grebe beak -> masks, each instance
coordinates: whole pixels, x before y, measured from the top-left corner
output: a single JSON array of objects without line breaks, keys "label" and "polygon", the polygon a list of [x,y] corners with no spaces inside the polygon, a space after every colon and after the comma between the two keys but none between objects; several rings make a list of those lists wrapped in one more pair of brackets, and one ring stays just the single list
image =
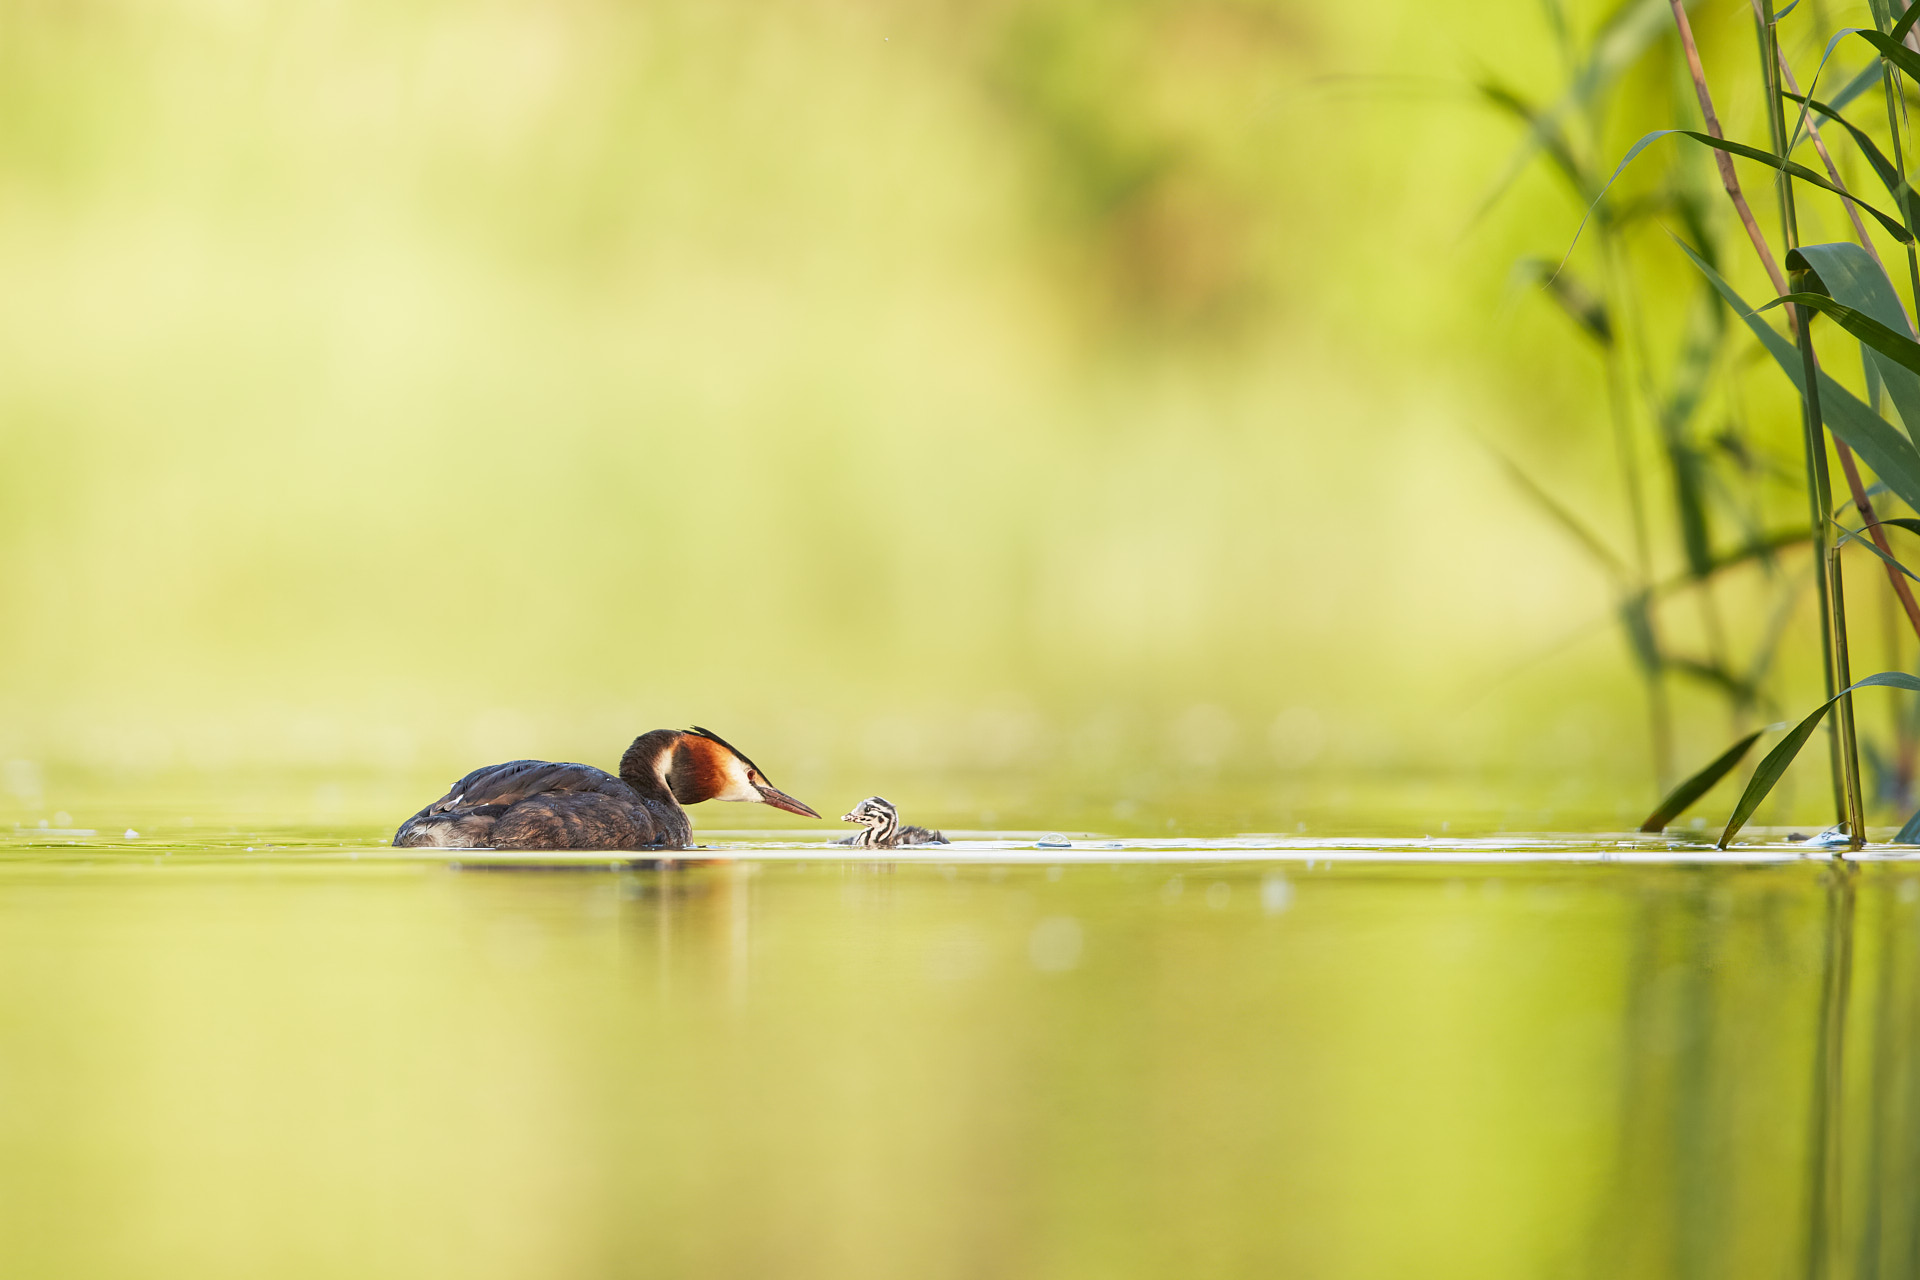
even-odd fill
[{"label": "grebe beak", "polygon": [[759,793],[761,801],[771,806],[793,814],[818,819],[822,816],[800,801],[763,782],[757,781],[753,784]]}]

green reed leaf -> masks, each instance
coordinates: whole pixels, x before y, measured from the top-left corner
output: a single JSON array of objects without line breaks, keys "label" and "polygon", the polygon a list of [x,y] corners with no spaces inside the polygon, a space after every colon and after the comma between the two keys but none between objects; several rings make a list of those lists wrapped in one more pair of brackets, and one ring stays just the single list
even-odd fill
[{"label": "green reed leaf", "polygon": [[1898,845],[1913,845],[1920,844],[1920,811],[1917,811],[1900,829],[1892,839],[1891,843]]},{"label": "green reed leaf", "polygon": [[1877,525],[1898,527],[1912,533],[1920,534],[1920,519],[1896,517],[1877,520],[1871,523]]},{"label": "green reed leaf", "polygon": [[[1818,113],[1846,130],[1898,207],[1903,211],[1910,226],[1915,223],[1915,214],[1920,211],[1920,203],[1911,184],[1906,181],[1869,135],[1843,117],[1836,106],[1823,103],[1818,100],[1782,91],[1782,96]],[[1878,69],[1870,65],[1866,72],[1877,79]]]},{"label": "green reed leaf", "polygon": [[1910,29],[1914,15],[1911,7],[1895,29],[1898,35],[1884,35],[1876,31],[1858,28],[1852,32],[1868,42],[1888,61],[1916,82],[1920,82],[1920,57],[1902,43],[1905,29]]},{"label": "green reed leaf", "polygon": [[1713,148],[1763,164],[1847,199],[1875,219],[1902,244],[1914,242],[1914,236],[1900,220],[1877,209],[1813,170],[1790,160],[1784,160],[1764,150],[1692,130],[1676,130],[1671,132],[1680,133]]},{"label": "green reed leaf", "polygon": [[1907,36],[1914,28],[1916,20],[1920,20],[1920,10],[1910,5],[1906,11],[1890,30],[1887,37],[1904,48],[1904,42]]},{"label": "green reed leaf", "polygon": [[1915,581],[1920,581],[1920,577],[1891,555],[1883,551],[1863,532],[1848,530],[1836,541],[1836,546],[1843,546],[1850,542],[1856,542],[1871,552],[1887,564],[1905,576]]},{"label": "green reed leaf", "polygon": [[[1911,441],[1823,371],[1818,382],[1823,416],[1830,431],[1854,449],[1898,497],[1920,512],[1920,453]],[[1676,238],[1681,250],[1707,278],[1765,348],[1792,383],[1804,393],[1802,365],[1797,348],[1768,325],[1697,252]]]},{"label": "green reed leaf", "polygon": [[1825,314],[1861,341],[1907,370],[1920,372],[1920,343],[1895,331],[1862,311],[1821,294],[1798,292],[1785,295],[1763,306],[1762,311],[1789,303]]},{"label": "green reed leaf", "polygon": [[1882,672],[1863,678],[1822,704],[1789,731],[1785,737],[1764,757],[1742,794],[1716,845],[1724,850],[1784,774],[1821,721],[1840,699],[1857,690],[1869,687],[1888,687],[1920,692],[1920,678],[1903,672]]},{"label": "green reed leaf", "polygon": [[1724,849],[1743,826],[1785,772],[1832,705],[1825,703],[1796,726],[1763,759],[1746,787],[1717,843],[1718,847]]},{"label": "green reed leaf", "polygon": [[[1787,253],[1788,270],[1811,270],[1823,291],[1837,302],[1868,317],[1911,346],[1910,355],[1920,351],[1920,345],[1912,344],[1912,325],[1896,291],[1881,265],[1861,246],[1848,242],[1803,246]],[[1863,339],[1863,350],[1869,378],[1878,377],[1910,437],[1920,429],[1920,378],[1911,364]]]},{"label": "green reed leaf", "polygon": [[1705,794],[1743,760],[1754,744],[1768,731],[1783,726],[1775,725],[1757,730],[1740,739],[1700,770],[1682,782],[1669,793],[1639,827],[1641,833],[1657,834]]},{"label": "green reed leaf", "polygon": [[[1827,64],[1846,36],[1859,33],[1859,28],[1842,28],[1829,39],[1812,78],[1807,85],[1807,92],[1810,96],[1818,87]],[[1799,98],[1802,106],[1784,149],[1784,154],[1791,155],[1796,148],[1808,124],[1809,105],[1806,98]]]},{"label": "green reed leaf", "polygon": [[1678,135],[1688,137],[1715,149],[1762,163],[1848,200],[1874,218],[1892,235],[1903,244],[1914,244],[1914,236],[1902,222],[1866,203],[1807,167],[1781,158],[1763,150],[1696,131],[1671,129],[1654,131],[1642,137],[1631,146],[1599,193],[1590,204],[1562,261],[1562,265],[1569,260],[1583,233],[1586,225],[1594,216],[1608,192],[1627,167],[1652,143],[1666,137]]}]

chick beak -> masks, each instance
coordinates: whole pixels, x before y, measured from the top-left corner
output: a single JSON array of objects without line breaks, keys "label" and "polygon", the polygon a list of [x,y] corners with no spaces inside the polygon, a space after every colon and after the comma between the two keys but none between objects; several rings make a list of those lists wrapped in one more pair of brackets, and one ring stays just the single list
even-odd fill
[{"label": "chick beak", "polygon": [[841,816],[840,821],[844,823],[857,823],[860,821],[855,814],[850,812]]},{"label": "chick beak", "polygon": [[756,781],[754,785],[758,791],[762,802],[781,810],[798,815],[818,819],[822,816],[798,800],[763,782]]}]

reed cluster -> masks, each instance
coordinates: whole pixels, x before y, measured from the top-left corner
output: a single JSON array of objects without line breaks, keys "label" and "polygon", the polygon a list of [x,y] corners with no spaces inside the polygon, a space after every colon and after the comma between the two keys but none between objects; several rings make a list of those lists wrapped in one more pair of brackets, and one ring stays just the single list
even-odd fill
[{"label": "reed cluster", "polygon": [[[1904,156],[1913,150],[1909,107],[1920,87],[1920,7],[1874,0],[1872,29],[1821,30],[1823,11],[1750,0],[1756,57],[1746,70],[1763,94],[1765,137],[1742,141],[1723,128],[1685,0],[1625,0],[1583,41],[1557,3],[1547,5],[1568,74],[1559,100],[1541,105],[1491,77],[1476,86],[1481,99],[1526,127],[1524,143],[1493,199],[1530,163],[1547,163],[1586,208],[1579,257],[1525,259],[1517,270],[1545,291],[1604,360],[1618,465],[1632,532],[1625,554],[1512,463],[1518,483],[1603,566],[1615,585],[1615,612],[1644,684],[1655,772],[1666,794],[1642,828],[1658,832],[1737,768],[1768,730],[1753,723],[1773,717],[1767,682],[1797,600],[1813,599],[1822,654],[1823,700],[1795,722],[1755,769],[1718,840],[1730,842],[1814,735],[1824,726],[1838,846],[1861,847],[1870,800],[1910,808],[1915,737],[1912,717],[1897,717],[1886,749],[1865,751],[1877,781],[1871,797],[1862,780],[1862,732],[1854,716],[1853,691],[1872,686],[1920,691],[1920,678],[1899,669],[1856,677],[1845,571],[1848,549],[1869,560],[1909,630],[1920,638],[1920,609],[1893,533],[1919,534],[1920,466],[1920,348],[1912,308],[1920,296],[1919,215]],[[1765,492],[1785,478],[1747,440],[1734,379],[1747,353],[1778,367],[1771,394],[1798,399],[1802,462],[1790,481],[1804,494],[1806,516],[1790,523],[1767,522]],[[1698,680],[1720,692],[1740,730],[1735,743],[1674,786],[1670,680]],[[1605,124],[1631,74],[1662,60],[1671,68],[1673,126],[1643,135],[1609,173],[1599,165]],[[1672,237],[1671,266],[1697,279],[1678,316],[1652,322],[1644,271],[1635,271],[1623,240],[1658,224]],[[1769,624],[1737,645],[1716,604],[1717,583],[1757,565],[1772,599]],[[1829,201],[1845,214],[1849,237],[1824,244],[1804,240],[1802,204]],[[1615,194],[1617,180],[1656,148],[1681,150],[1663,177],[1630,198]],[[1774,296],[1752,306],[1727,280],[1731,259],[1748,254],[1763,268]],[[1700,614],[1704,647],[1695,652],[1669,639],[1671,612],[1685,597]],[[1836,337],[1815,349],[1821,326],[1857,352],[1860,377],[1837,380]],[[1660,537],[1676,542],[1680,574],[1660,577]],[[1904,824],[1897,841],[1920,842],[1920,813]],[[1805,63],[1782,47],[1789,27]],[[1791,566],[1804,543],[1811,573]],[[1670,497],[1671,515],[1656,514],[1656,494]]]}]

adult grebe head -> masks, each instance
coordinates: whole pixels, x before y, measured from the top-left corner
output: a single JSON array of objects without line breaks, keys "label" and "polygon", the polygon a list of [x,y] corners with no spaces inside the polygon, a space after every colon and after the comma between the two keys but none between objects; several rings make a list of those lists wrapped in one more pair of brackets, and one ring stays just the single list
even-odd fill
[{"label": "adult grebe head", "polygon": [[774,787],[749,758],[710,730],[696,726],[687,731],[670,734],[670,742],[661,742],[660,772],[676,800],[684,805],[713,800],[763,803],[793,814],[815,818],[821,816],[807,805]]}]

